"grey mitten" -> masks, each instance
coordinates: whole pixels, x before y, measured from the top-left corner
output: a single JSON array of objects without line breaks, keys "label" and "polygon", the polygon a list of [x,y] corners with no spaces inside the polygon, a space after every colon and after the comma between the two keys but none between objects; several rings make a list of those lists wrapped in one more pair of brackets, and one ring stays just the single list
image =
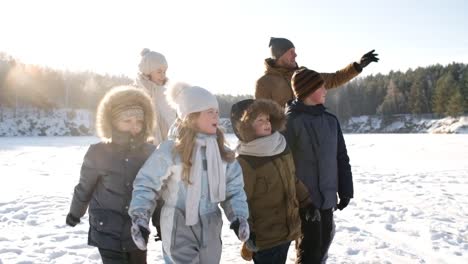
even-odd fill
[{"label": "grey mitten", "polygon": [[230,226],[230,229],[234,229],[233,230],[239,239],[240,241],[244,242],[248,240],[250,235],[250,230],[249,225],[246,219],[242,217],[238,217]]},{"label": "grey mitten", "polygon": [[132,221],[131,232],[132,238],[137,247],[141,250],[146,250],[150,232],[149,229],[148,221],[145,217],[141,216],[132,216]]}]

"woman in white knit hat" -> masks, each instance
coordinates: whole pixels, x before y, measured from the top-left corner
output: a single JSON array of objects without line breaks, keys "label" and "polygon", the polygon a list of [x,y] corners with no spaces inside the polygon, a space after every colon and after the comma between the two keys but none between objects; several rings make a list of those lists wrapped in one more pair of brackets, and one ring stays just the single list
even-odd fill
[{"label": "woman in white knit hat", "polygon": [[139,72],[136,81],[137,85],[147,91],[153,100],[153,103],[155,107],[156,128],[154,132],[154,139],[153,143],[157,146],[163,141],[167,139],[169,129],[175,120],[176,118],[176,112],[167,104],[165,93],[167,80],[166,73],[168,66],[166,59],[162,54],[145,48],[141,52],[141,60],[139,64]]},{"label": "woman in white knit hat", "polygon": [[247,241],[250,231],[247,220],[249,215],[241,168],[230,149],[226,147],[223,133],[218,127],[219,117],[217,100],[215,96],[203,88],[179,84],[168,90],[168,101],[177,111],[180,121],[176,137],[161,143],[149,158],[136,177],[129,212],[132,219],[132,237],[141,251],[146,249],[149,219],[158,203],[157,198],[162,197],[165,202],[161,212],[161,229],[164,258],[166,263],[219,263],[222,249],[221,236],[222,219],[219,204],[220,204],[240,241]]}]

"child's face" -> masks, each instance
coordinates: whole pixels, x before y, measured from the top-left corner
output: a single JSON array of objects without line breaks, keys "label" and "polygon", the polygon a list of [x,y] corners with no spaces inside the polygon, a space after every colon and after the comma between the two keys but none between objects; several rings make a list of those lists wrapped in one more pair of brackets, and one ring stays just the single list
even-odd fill
[{"label": "child's face", "polygon": [[262,137],[266,136],[271,135],[272,131],[270,120],[270,116],[266,114],[260,113],[253,122],[252,125],[253,128],[257,137]]},{"label": "child's face", "polygon": [[320,104],[324,104],[325,102],[327,91],[324,84],[321,87],[312,93],[307,97],[309,102],[314,105]]},{"label": "child's face", "polygon": [[219,120],[219,113],[218,109],[210,108],[210,109],[203,111],[201,111],[196,123],[197,127],[200,130],[198,131],[207,134],[216,134],[218,124]]},{"label": "child's face", "polygon": [[142,131],[144,122],[143,118],[138,118],[134,116],[130,117],[128,117],[120,120],[115,123],[114,124],[117,130],[121,132],[129,132],[132,136],[136,136],[138,134]]},{"label": "child's face", "polygon": [[164,85],[166,81],[166,76],[167,66],[162,66],[161,64],[155,71],[151,72],[150,76],[150,80],[157,84],[158,85]]}]

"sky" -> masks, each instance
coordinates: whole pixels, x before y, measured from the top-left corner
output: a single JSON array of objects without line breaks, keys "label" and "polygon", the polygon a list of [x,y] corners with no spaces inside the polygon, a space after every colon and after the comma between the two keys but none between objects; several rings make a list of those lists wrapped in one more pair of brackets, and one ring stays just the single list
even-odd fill
[{"label": "sky", "polygon": [[168,76],[172,81],[183,81],[206,88],[214,93],[235,94],[254,94],[255,81],[264,73],[264,60],[271,55],[268,45],[270,37],[286,37],[295,44],[298,64],[322,72],[333,72],[360,58],[365,53],[373,49],[379,54],[380,62],[367,66],[361,76],[419,67],[440,63],[444,65],[453,62],[468,63],[468,2],[461,0],[433,1],[379,1],[363,0],[347,1],[279,0],[197,1],[160,0],[152,1],[62,1],[43,0],[39,1],[8,0],[0,2],[0,50],[27,64],[36,64],[62,70],[79,71],[92,71],[102,74],[126,75],[134,80],[137,73],[141,49],[147,48],[164,54],[169,63]]}]

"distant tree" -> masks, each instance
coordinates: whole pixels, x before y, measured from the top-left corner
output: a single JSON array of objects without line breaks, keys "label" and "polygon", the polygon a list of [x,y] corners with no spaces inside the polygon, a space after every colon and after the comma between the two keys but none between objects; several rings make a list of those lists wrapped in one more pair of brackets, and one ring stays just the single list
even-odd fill
[{"label": "distant tree", "polygon": [[412,84],[410,88],[409,105],[410,112],[414,114],[428,113],[430,110],[429,97],[427,96],[427,92],[429,88],[425,73],[422,68],[418,68],[415,73],[414,79]]},{"label": "distant tree", "polygon": [[229,118],[232,105],[242,100],[247,99],[253,98],[253,96],[249,95],[238,95],[236,96],[223,94],[220,94],[216,95],[219,105],[219,113],[220,117],[225,118]]},{"label": "distant tree", "polygon": [[461,91],[462,97],[464,104],[464,112],[467,113],[468,111],[468,67],[466,64],[463,71],[462,79],[460,83],[461,85]]},{"label": "distant tree", "polygon": [[433,108],[434,112],[440,115],[444,115],[447,111],[448,102],[453,92],[456,88],[456,84],[455,80],[450,72],[447,72],[438,80],[435,89],[432,100],[433,104]]},{"label": "distant tree", "polygon": [[379,106],[378,111],[379,114],[387,115],[398,114],[402,113],[404,110],[405,103],[405,99],[402,93],[396,85],[394,81],[392,80],[391,79],[387,87],[387,93],[381,105]]},{"label": "distant tree", "polygon": [[464,101],[460,91],[456,90],[451,96],[448,102],[446,109],[446,114],[450,116],[455,117],[462,115],[464,111]]}]

